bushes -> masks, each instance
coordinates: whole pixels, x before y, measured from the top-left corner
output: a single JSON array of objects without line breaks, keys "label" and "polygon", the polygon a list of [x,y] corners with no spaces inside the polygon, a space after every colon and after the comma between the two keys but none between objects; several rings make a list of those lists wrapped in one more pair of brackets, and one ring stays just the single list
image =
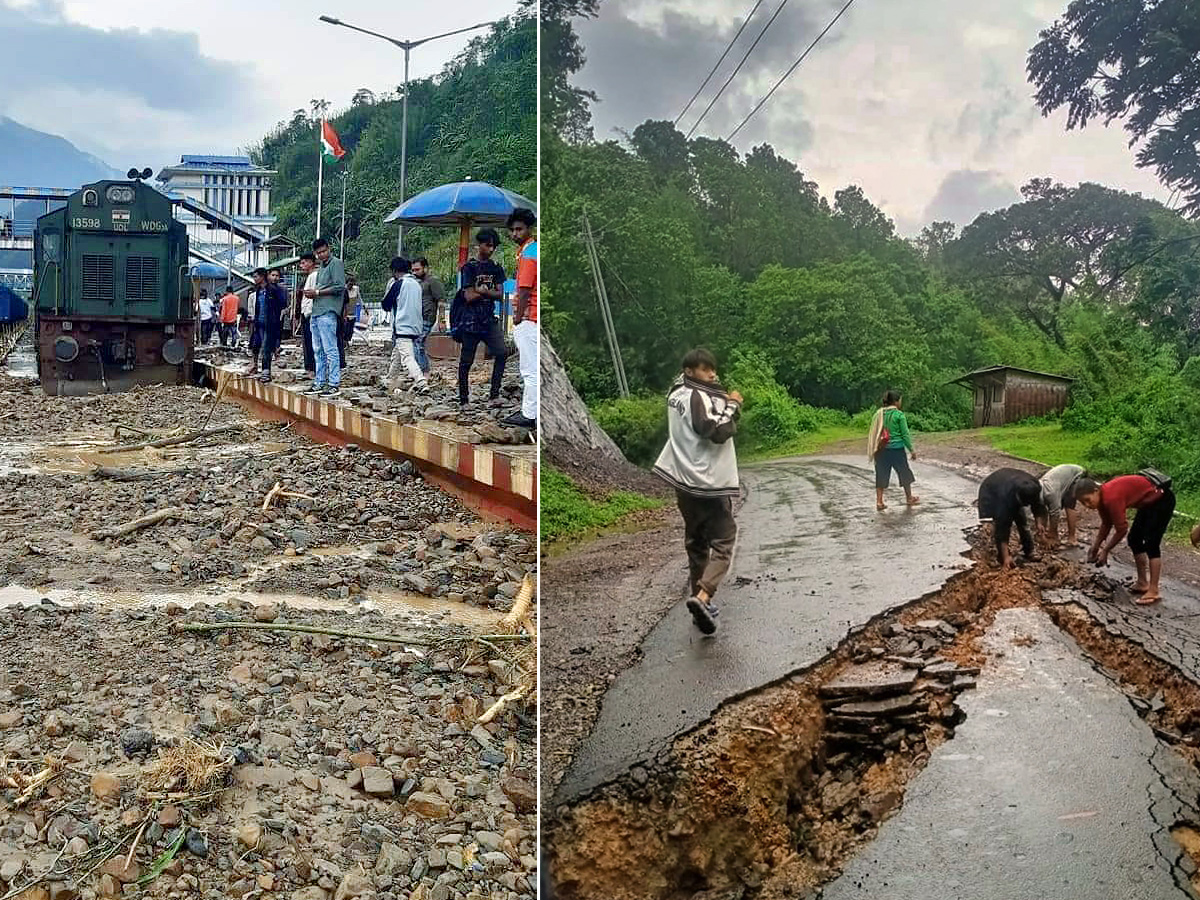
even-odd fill
[{"label": "bushes", "polygon": [[584,494],[569,477],[542,462],[539,495],[541,534],[550,541],[578,536],[590,530],[611,525],[630,512],[663,506],[662,501],[631,492],[615,492],[600,500],[593,499]]},{"label": "bushes", "polygon": [[651,395],[632,397],[606,401],[594,407],[592,413],[600,427],[608,434],[631,462],[644,467],[652,465],[665,444],[667,433],[666,400],[665,395],[656,396]]}]

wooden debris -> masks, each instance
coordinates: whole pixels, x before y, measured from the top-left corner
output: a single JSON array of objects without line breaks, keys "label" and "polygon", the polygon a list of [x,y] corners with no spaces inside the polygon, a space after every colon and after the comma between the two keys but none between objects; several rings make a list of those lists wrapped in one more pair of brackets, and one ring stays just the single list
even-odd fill
[{"label": "wooden debris", "polygon": [[266,512],[275,499],[279,497],[313,500],[315,499],[308,495],[296,492],[291,492],[283,490],[281,482],[276,482],[264,499],[262,506],[262,511]]},{"label": "wooden debris", "polygon": [[169,507],[143,516],[121,525],[97,530],[92,533],[92,539],[99,540],[123,536],[157,524],[172,518],[181,520],[190,519],[190,514],[182,508],[176,507]]},{"label": "wooden debris", "polygon": [[156,480],[168,475],[187,474],[195,471],[189,468],[159,469],[124,469],[101,466],[96,466],[91,473],[95,478],[125,482],[145,480]]},{"label": "wooden debris", "polygon": [[240,433],[243,429],[243,425],[232,425],[216,428],[195,430],[177,437],[165,438],[153,441],[100,449],[98,453],[130,452],[150,448],[161,448],[188,443],[207,437],[230,433]]}]

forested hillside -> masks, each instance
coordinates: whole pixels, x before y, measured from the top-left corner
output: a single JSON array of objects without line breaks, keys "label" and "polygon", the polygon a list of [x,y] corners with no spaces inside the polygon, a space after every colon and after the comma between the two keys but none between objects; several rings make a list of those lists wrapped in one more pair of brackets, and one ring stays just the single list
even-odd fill
[{"label": "forested hillside", "polygon": [[[533,3],[523,2],[521,11],[476,39],[436,77],[410,81],[407,190],[409,196],[439,184],[470,179],[491,182],[536,200],[537,30]],[[312,100],[250,150],[254,160],[277,169],[273,192],[273,210],[279,218],[275,230],[303,243],[313,240],[317,194],[318,124],[323,117],[332,123],[347,154],[338,164],[325,166],[321,231],[336,241],[341,221],[341,172],[348,171],[345,257],[348,269],[358,273],[369,294],[382,288],[388,263],[395,252],[397,227],[382,222],[399,201],[401,104],[399,89],[379,96],[364,88],[355,93],[344,110],[328,99]],[[455,267],[457,234],[448,229],[418,229],[406,231],[406,252],[428,254],[439,276],[450,278]],[[397,83],[402,71],[402,55],[397,51]]]},{"label": "forested hillside", "polygon": [[[892,222],[857,186],[818,186],[766,144],[743,155],[722,140],[687,139],[667,122],[645,121],[625,141],[596,143],[587,127],[587,96],[570,89],[569,75],[584,59],[570,27],[570,15],[595,13],[597,3],[553,0],[542,5],[559,45],[543,48],[545,103],[550,114],[543,137],[543,318],[576,386],[626,452],[643,461],[660,440],[662,396],[686,348],[707,344],[724,362],[724,375],[748,396],[744,447],[784,446],[798,434],[871,408],[887,387],[903,390],[916,427],[934,431],[969,426],[970,394],[946,382],[978,366],[1005,364],[1066,374],[1077,379],[1064,426],[1093,434],[1091,460],[1103,469],[1159,464],[1189,484],[1200,484],[1200,458],[1194,439],[1200,425],[1200,227],[1155,201],[1095,184],[1065,186],[1040,178],[1024,186],[1020,203],[982,216],[959,232],[949,223],[930,223],[914,241],[897,236]],[[617,390],[581,233],[585,209],[594,231],[630,385],[643,398],[614,402]]]}]

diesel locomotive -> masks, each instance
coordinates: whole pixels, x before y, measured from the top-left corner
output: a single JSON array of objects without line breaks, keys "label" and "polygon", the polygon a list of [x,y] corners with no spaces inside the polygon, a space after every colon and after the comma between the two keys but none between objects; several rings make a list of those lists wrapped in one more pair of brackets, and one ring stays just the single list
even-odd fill
[{"label": "diesel locomotive", "polygon": [[85,185],[70,196],[66,206],[39,217],[35,233],[33,309],[36,317],[37,367],[42,386],[47,394],[69,396],[126,390],[136,385],[154,383],[185,384],[191,380],[195,323],[192,301],[186,228],[174,219],[170,199],[142,181],[152,170],[130,170],[128,181],[107,180]]}]

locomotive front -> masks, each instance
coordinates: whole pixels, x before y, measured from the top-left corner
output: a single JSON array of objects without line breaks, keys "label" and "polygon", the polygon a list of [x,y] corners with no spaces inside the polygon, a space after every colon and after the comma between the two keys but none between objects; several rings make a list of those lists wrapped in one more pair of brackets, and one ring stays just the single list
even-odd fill
[{"label": "locomotive front", "polygon": [[40,217],[35,231],[33,304],[37,315],[38,371],[45,392],[54,395],[78,395],[125,390],[136,385],[156,383],[182,384],[190,381],[195,327],[188,267],[188,241],[185,227],[173,218],[170,199],[138,178],[128,181],[102,181],[86,185],[71,196],[66,206]]}]

